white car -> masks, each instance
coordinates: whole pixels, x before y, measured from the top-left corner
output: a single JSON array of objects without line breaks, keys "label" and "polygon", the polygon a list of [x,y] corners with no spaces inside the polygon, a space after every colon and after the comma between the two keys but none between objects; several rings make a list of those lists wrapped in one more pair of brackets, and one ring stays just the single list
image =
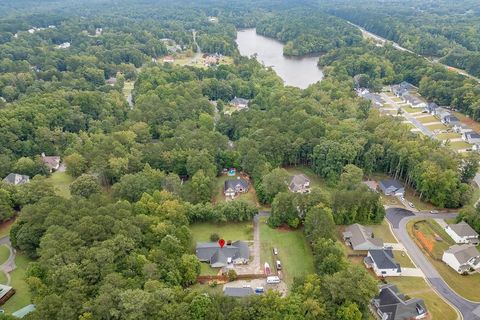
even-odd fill
[{"label": "white car", "polygon": [[415,208],[414,204],[411,202],[408,203],[411,208]]}]

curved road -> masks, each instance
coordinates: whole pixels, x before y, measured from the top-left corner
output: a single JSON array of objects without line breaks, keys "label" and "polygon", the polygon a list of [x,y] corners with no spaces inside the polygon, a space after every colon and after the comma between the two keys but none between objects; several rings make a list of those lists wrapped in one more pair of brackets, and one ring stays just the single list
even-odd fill
[{"label": "curved road", "polygon": [[472,302],[461,297],[449,287],[408,234],[406,226],[409,221],[416,218],[449,218],[456,217],[456,213],[436,214],[417,213],[401,208],[388,208],[386,211],[386,216],[392,227],[393,232],[399,241],[404,245],[415,264],[422,270],[431,286],[444,298],[457,308],[464,320],[480,320],[480,303]]}]

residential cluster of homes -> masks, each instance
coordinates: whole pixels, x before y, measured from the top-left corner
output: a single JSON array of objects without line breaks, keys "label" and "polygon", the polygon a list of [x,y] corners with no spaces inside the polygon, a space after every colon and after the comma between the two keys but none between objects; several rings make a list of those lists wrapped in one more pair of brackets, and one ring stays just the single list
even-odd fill
[{"label": "residential cluster of homes", "polygon": [[[10,174],[6,176],[3,180],[3,182],[9,184],[17,186],[18,185],[22,185],[30,182],[30,178],[28,175],[24,175],[16,173],[10,173]],[[47,168],[49,171],[51,173],[59,169],[61,162],[61,158],[58,156],[47,156],[43,153],[42,152],[41,158],[44,164]]]},{"label": "residential cluster of homes", "polygon": [[[382,278],[386,277],[399,276],[402,274],[402,269],[399,263],[396,262],[391,248],[386,247],[382,239],[376,238],[370,228],[358,224],[354,224],[347,227],[343,235],[344,241],[355,251],[367,251],[367,255],[364,259],[364,263],[367,268],[372,269],[377,276]],[[400,292],[396,286],[391,284],[380,286],[379,294],[373,299],[371,304],[373,309],[381,319],[389,320],[420,319],[426,318],[428,315],[427,309],[423,300],[415,298],[408,298]]]},{"label": "residential cluster of homes", "polygon": [[463,221],[456,224],[451,224],[445,227],[445,230],[450,237],[457,243],[443,253],[442,260],[453,269],[460,274],[468,274],[480,271],[480,253],[476,247],[480,242],[479,235],[470,225]]},{"label": "residential cluster of homes", "polygon": [[[240,177],[235,178],[237,179],[227,179],[224,183],[224,193],[225,197],[233,199],[241,194],[249,192],[250,182]],[[303,174],[298,174],[290,177],[290,182],[288,183],[288,187],[291,192],[300,193],[310,193],[310,179]]]}]

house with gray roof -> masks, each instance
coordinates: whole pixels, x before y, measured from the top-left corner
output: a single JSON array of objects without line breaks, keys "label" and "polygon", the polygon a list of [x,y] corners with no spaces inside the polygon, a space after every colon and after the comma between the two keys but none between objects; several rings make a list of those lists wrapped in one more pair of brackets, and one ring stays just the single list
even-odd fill
[{"label": "house with gray roof", "polygon": [[230,179],[225,181],[224,186],[224,196],[233,198],[241,193],[245,193],[248,192],[249,188],[249,182],[243,179],[239,178],[237,179]]},{"label": "house with gray roof", "polygon": [[379,187],[385,195],[398,196],[404,196],[405,192],[404,186],[397,180],[395,179],[390,179],[388,180],[383,180],[379,182]]},{"label": "house with gray roof", "polygon": [[408,93],[407,94],[403,94],[402,98],[403,98],[405,102],[409,104],[414,108],[422,108],[426,107],[426,103],[423,101],[418,97]]},{"label": "house with gray roof", "polygon": [[30,181],[30,177],[27,175],[23,175],[15,173],[11,173],[3,179],[4,182],[8,184],[17,185],[22,185],[27,183]]},{"label": "house with gray roof", "polygon": [[469,224],[464,221],[459,222],[461,223],[446,225],[445,230],[450,236],[457,244],[467,243],[471,243],[477,245],[479,244],[479,235]]},{"label": "house with gray roof", "polygon": [[381,285],[378,295],[372,299],[372,306],[379,317],[383,320],[395,320],[418,319],[424,319],[429,315],[425,304],[422,299],[414,298],[407,299],[407,297],[399,291],[396,285],[391,284]]},{"label": "house with gray roof", "polygon": [[307,177],[303,174],[299,174],[291,177],[291,180],[289,184],[289,189],[291,192],[302,193],[309,193],[310,191],[310,181],[308,177]]},{"label": "house with gray roof", "polygon": [[239,240],[234,242],[230,244],[225,244],[222,249],[218,242],[197,243],[196,248],[196,256],[201,262],[205,262],[209,263],[211,267],[215,268],[219,268],[234,264],[246,264],[249,262],[250,254],[249,248],[247,243]]},{"label": "house with gray roof", "polygon": [[477,132],[469,131],[471,132],[467,132],[463,133],[462,138],[465,141],[471,144],[479,144],[480,142],[480,134],[476,133]]},{"label": "house with gray roof", "polygon": [[250,287],[224,287],[223,292],[224,295],[227,296],[238,298],[243,298],[254,294],[254,290]]},{"label": "house with gray roof", "polygon": [[453,131],[459,133],[463,135],[465,133],[471,132],[473,131],[470,127],[465,124],[459,123],[461,124],[455,124],[453,127]]},{"label": "house with gray roof", "polygon": [[353,250],[366,250],[383,249],[384,245],[383,240],[379,238],[375,238],[370,228],[365,227],[357,223],[348,226],[343,234],[343,238],[347,245],[351,246]]},{"label": "house with gray roof", "polygon": [[462,245],[455,245],[451,246],[448,250],[444,251],[442,258],[444,262],[457,272],[461,274],[466,274],[480,270],[480,253],[474,245],[470,244],[464,244]]},{"label": "house with gray roof", "polygon": [[402,271],[401,270],[400,264],[396,262],[394,258],[392,249],[382,249],[378,250],[369,250],[367,255],[364,259],[364,263],[367,268],[372,268],[376,275],[379,277],[400,276]]},{"label": "house with gray roof", "polygon": [[459,124],[461,123],[459,119],[453,115],[452,115],[447,112],[441,115],[441,122],[446,125],[450,126],[454,126]]},{"label": "house with gray roof", "polygon": [[230,104],[234,106],[239,110],[248,108],[248,106],[249,100],[242,98],[235,97],[235,98],[230,101]]},{"label": "house with gray roof", "polygon": [[436,103],[432,102],[428,103],[426,103],[428,104],[424,107],[423,112],[426,113],[433,115],[436,115],[439,108],[439,107]]}]

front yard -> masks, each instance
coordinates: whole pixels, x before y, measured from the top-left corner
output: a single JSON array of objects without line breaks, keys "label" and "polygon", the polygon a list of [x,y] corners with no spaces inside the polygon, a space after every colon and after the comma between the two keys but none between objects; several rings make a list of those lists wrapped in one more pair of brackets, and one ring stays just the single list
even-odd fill
[{"label": "front yard", "polygon": [[457,139],[462,137],[461,134],[454,132],[449,132],[447,133],[443,133],[436,135],[436,138],[440,140],[446,140]]},{"label": "front yard", "polygon": [[439,120],[433,116],[424,116],[422,117],[416,117],[417,120],[421,123],[429,123],[436,122],[441,123],[437,121]]},{"label": "front yard", "polygon": [[[432,257],[424,246],[420,245],[420,240],[414,235],[414,225],[418,220],[412,220],[407,225],[407,230],[410,236],[417,244],[427,258],[432,264],[451,288],[458,294],[467,299],[475,301],[480,301],[480,290],[478,290],[480,283],[480,273],[464,276],[459,274],[442,261],[443,250],[447,249],[453,241],[436,222],[432,221],[435,224],[428,224],[424,222],[420,224],[419,229],[425,236],[425,238],[433,243]],[[436,233],[445,240],[441,242],[435,241],[434,234]]]},{"label": "front yard", "polygon": [[388,282],[396,285],[402,293],[412,298],[419,298],[423,299],[432,318],[433,319],[457,319],[457,314],[454,309],[447,304],[444,300],[440,298],[434,290],[427,284],[423,278],[417,277],[388,277]]},{"label": "front yard", "polygon": [[[282,264],[283,279],[290,287],[295,277],[299,277],[314,273],[313,258],[309,244],[307,242],[302,230],[272,229],[266,223],[266,218],[261,218],[259,224],[260,224],[261,258],[260,262],[262,267],[265,262],[268,262],[272,270],[274,270],[274,263],[276,259],[280,260]],[[274,247],[278,249],[278,256],[274,257],[272,250]]]},{"label": "front yard", "polygon": [[375,238],[379,238],[383,239],[384,242],[389,243],[396,243],[398,242],[395,238],[391,232],[388,222],[384,219],[381,224],[375,225],[368,225],[367,227],[371,228]]}]

